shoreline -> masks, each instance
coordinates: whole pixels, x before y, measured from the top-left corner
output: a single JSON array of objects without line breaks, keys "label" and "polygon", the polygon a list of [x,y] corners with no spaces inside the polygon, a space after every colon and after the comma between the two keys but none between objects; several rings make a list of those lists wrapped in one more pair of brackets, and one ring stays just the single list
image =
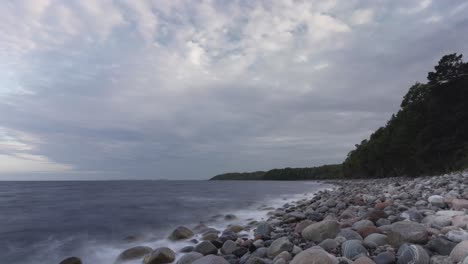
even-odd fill
[{"label": "shoreline", "polygon": [[[295,200],[276,208],[266,208],[268,217],[265,221],[256,222],[260,219],[254,219],[246,225],[228,224],[236,215],[225,215],[226,229],[217,229],[201,224],[190,229],[183,227],[176,228],[171,235],[172,240],[192,243],[176,253],[172,249],[164,247],[154,249],[142,246],[133,247],[121,253],[116,263],[127,263],[162,264],[166,263],[189,264],[266,264],[365,263],[427,263],[468,263],[468,170],[438,176],[431,176],[415,178],[404,178],[333,180],[324,180],[319,183],[334,185],[333,190],[319,191],[311,198]],[[68,264],[80,262],[61,262]]]}]

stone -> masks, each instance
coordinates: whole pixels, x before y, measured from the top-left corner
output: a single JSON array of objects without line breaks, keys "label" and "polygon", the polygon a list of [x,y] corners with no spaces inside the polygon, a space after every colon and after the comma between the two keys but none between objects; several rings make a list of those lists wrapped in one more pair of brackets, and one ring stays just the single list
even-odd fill
[{"label": "stone", "polygon": [[399,246],[407,242],[409,243],[424,244],[428,241],[428,233],[424,225],[417,223],[409,221],[401,221],[392,224],[390,230],[387,235],[388,243],[393,246]]},{"label": "stone", "polygon": [[276,256],[273,260],[273,262],[275,262],[279,259],[283,259],[287,262],[288,262],[292,259],[292,255],[288,252],[286,251],[284,251],[282,252]]},{"label": "stone", "polygon": [[442,211],[438,211],[437,210],[436,215],[442,215],[451,217],[459,215],[462,216],[466,214],[462,211],[446,210],[440,210]]},{"label": "stone", "polygon": [[300,233],[298,234],[302,233],[303,230],[308,226],[314,223],[313,221],[306,219],[308,220],[304,220],[298,223],[295,227],[294,232],[296,233]]},{"label": "stone", "polygon": [[422,219],[421,223],[426,224],[430,226],[442,227],[449,226],[452,224],[452,218],[448,216],[441,216],[433,215],[429,215]]},{"label": "stone", "polygon": [[222,257],[214,255],[208,255],[201,258],[195,260],[192,264],[230,264],[227,260]]},{"label": "stone", "polygon": [[362,236],[360,234],[353,230],[349,228],[344,228],[346,229],[343,229],[336,235],[339,236],[346,238],[346,240],[363,240]]},{"label": "stone", "polygon": [[377,233],[381,233],[382,231],[378,228],[374,226],[367,226],[369,227],[365,227],[358,230],[358,233],[362,236],[360,237],[365,238],[369,235]]},{"label": "stone", "polygon": [[193,252],[194,250],[194,246],[187,246],[182,248],[181,247],[180,252],[185,253]]},{"label": "stone", "polygon": [[397,264],[406,264],[410,263],[417,264],[427,264],[430,262],[430,258],[428,254],[421,246],[412,244],[404,244],[398,249],[397,256]]},{"label": "stone", "polygon": [[166,247],[162,247],[154,250],[148,255],[145,256],[143,262],[145,264],[159,264],[170,263],[174,261],[175,259],[175,253],[170,249]]},{"label": "stone", "polygon": [[304,220],[306,217],[307,216],[303,213],[299,211],[292,211],[294,212],[290,212],[285,215],[285,218],[292,218],[296,220]]},{"label": "stone", "polygon": [[464,199],[453,199],[451,204],[453,209],[456,210],[468,209],[468,200]]},{"label": "stone", "polygon": [[214,240],[218,238],[218,234],[210,232],[208,233],[203,234],[202,239],[203,240],[207,240],[209,241]]},{"label": "stone", "polygon": [[352,229],[357,230],[367,227],[373,227],[375,226],[373,222],[369,220],[361,220],[356,222],[352,225]]},{"label": "stone", "polygon": [[374,210],[370,212],[366,215],[367,220],[374,222],[372,223],[376,223],[379,219],[384,219],[388,217],[388,216],[384,211],[380,210]]},{"label": "stone", "polygon": [[448,256],[453,249],[457,244],[457,243],[451,241],[443,237],[437,237],[437,238],[430,240],[427,245],[427,248],[434,252],[435,252],[441,255]]},{"label": "stone", "polygon": [[225,241],[221,249],[221,253],[225,255],[229,255],[237,248],[237,244],[233,241],[232,240],[229,240]]},{"label": "stone", "polygon": [[450,240],[454,242],[460,242],[466,240],[468,240],[468,232],[463,230],[450,230],[446,235],[446,237]]},{"label": "stone", "polygon": [[459,215],[452,217],[452,222],[453,226],[454,226],[466,229],[467,227],[468,229],[468,216],[464,215]]},{"label": "stone", "polygon": [[361,241],[359,240],[347,240],[341,245],[342,251],[342,255],[347,258],[352,260],[356,260],[358,258],[362,256],[368,256],[368,252],[366,248],[363,246]]},{"label": "stone", "polygon": [[439,195],[433,195],[428,198],[428,202],[433,206],[435,206],[441,208],[445,207],[446,204],[444,200],[444,197]]},{"label": "stone", "polygon": [[210,242],[208,241],[203,241],[201,242],[195,246],[195,251],[200,253],[204,255],[215,254],[219,253],[217,247]]},{"label": "stone", "polygon": [[375,233],[368,235],[364,240],[365,243],[373,243],[377,245],[378,246],[382,246],[387,244],[387,236],[383,234]]},{"label": "stone", "polygon": [[241,257],[248,252],[248,249],[244,247],[238,247],[240,248],[236,248],[232,253],[234,255],[238,257]]},{"label": "stone", "polygon": [[308,249],[303,251],[294,257],[290,263],[291,264],[335,264],[332,257],[323,250],[321,249],[314,248],[310,248]]},{"label": "stone", "polygon": [[254,233],[255,237],[264,239],[270,237],[270,233],[274,230],[273,229],[269,223],[265,222],[262,222],[258,224],[256,230],[255,228]]},{"label": "stone", "polygon": [[453,262],[456,263],[463,261],[468,255],[468,241],[462,241],[456,245],[450,254],[450,257]]},{"label": "stone", "polygon": [[189,238],[193,236],[194,234],[191,230],[184,226],[179,226],[170,234],[169,239],[174,240],[180,240]]},{"label": "stone", "polygon": [[380,219],[376,221],[376,225],[379,227],[389,225],[391,225],[391,221],[387,219],[383,218]]},{"label": "stone", "polygon": [[377,255],[374,259],[374,260],[376,264],[391,264],[395,263],[395,255],[394,253],[389,251],[385,251]]},{"label": "stone", "polygon": [[203,255],[197,252],[192,252],[185,254],[180,258],[179,258],[176,264],[190,264],[194,262],[194,261],[203,257]]},{"label": "stone", "polygon": [[333,220],[325,220],[320,222],[312,224],[305,228],[302,232],[302,236],[304,239],[318,243],[328,238],[335,238],[336,236],[340,231],[340,226],[338,222]]},{"label": "stone", "polygon": [[376,264],[375,262],[368,257],[363,256],[358,258],[353,262],[351,263],[355,264]]},{"label": "stone", "polygon": [[244,230],[244,227],[240,225],[230,225],[228,229],[236,233],[238,233]]},{"label": "stone", "polygon": [[151,247],[143,246],[136,246],[123,251],[117,258],[117,262],[125,261],[143,258],[146,255],[152,252],[153,249]]},{"label": "stone", "polygon": [[319,246],[323,248],[326,251],[330,253],[334,253],[337,252],[338,246],[339,248],[339,243],[334,239],[326,239],[320,243]]},{"label": "stone", "polygon": [[284,251],[288,251],[288,252],[292,251],[294,245],[289,241],[288,237],[281,237],[272,242],[272,243],[268,249],[267,254],[267,255],[269,258],[273,258],[277,256],[279,254]]},{"label": "stone", "polygon": [[71,257],[67,258],[61,261],[59,264],[82,264],[82,262],[80,258],[74,257]]},{"label": "stone", "polygon": [[228,214],[224,216],[224,219],[228,221],[234,220],[238,218],[234,215],[232,214]]},{"label": "stone", "polygon": [[434,255],[436,256],[432,256],[430,260],[430,264],[453,264],[453,263],[450,259],[450,257],[446,256]]}]

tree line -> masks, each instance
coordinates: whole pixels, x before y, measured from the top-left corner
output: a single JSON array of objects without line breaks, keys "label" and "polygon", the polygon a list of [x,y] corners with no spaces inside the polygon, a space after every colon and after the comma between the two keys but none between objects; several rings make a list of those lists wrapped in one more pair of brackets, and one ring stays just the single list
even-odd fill
[{"label": "tree line", "polygon": [[355,149],[350,151],[342,164],[337,164],[306,168],[288,168],[248,173],[232,173],[217,175],[211,179],[218,180],[304,180],[346,178],[376,178],[380,177],[434,175],[462,169],[468,168],[468,63],[463,62],[461,54],[456,53],[443,56],[427,77],[427,83],[414,83],[403,98],[398,112],[392,115],[386,125],[376,130],[370,137],[355,145]]}]

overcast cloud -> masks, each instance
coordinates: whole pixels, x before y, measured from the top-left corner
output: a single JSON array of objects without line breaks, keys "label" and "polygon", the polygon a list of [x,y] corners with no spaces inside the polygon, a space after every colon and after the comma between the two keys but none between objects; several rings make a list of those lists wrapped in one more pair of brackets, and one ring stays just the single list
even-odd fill
[{"label": "overcast cloud", "polygon": [[427,73],[442,55],[455,52],[468,54],[468,3],[463,0],[440,1],[420,0],[383,1],[365,0],[218,1],[84,0],[4,0],[0,8],[0,179],[205,179],[222,172],[263,170],[280,167],[299,167],[341,162],[353,147],[386,121],[399,107],[402,97],[415,81],[424,82]]}]

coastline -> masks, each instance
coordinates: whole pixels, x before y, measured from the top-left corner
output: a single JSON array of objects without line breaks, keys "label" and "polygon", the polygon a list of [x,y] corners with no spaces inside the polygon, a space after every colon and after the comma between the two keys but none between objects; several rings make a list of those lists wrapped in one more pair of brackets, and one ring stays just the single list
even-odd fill
[{"label": "coastline", "polygon": [[[211,263],[216,264],[268,264],[361,263],[438,263],[468,263],[468,214],[468,170],[439,176],[412,178],[398,178],[351,180],[336,180],[322,181],[323,184],[333,184],[333,189],[317,192],[314,196],[286,202],[277,208],[267,207],[257,209],[266,211],[266,219],[253,219],[247,224],[235,224],[236,215],[224,215],[225,228],[217,225],[214,229],[210,224],[176,228],[171,235],[172,240],[185,243],[186,247],[177,249],[164,246],[155,249],[143,246],[137,246],[126,250],[117,257],[119,263],[164,264],[162,263],[195,264]],[[61,262],[65,264],[80,262]]]}]

